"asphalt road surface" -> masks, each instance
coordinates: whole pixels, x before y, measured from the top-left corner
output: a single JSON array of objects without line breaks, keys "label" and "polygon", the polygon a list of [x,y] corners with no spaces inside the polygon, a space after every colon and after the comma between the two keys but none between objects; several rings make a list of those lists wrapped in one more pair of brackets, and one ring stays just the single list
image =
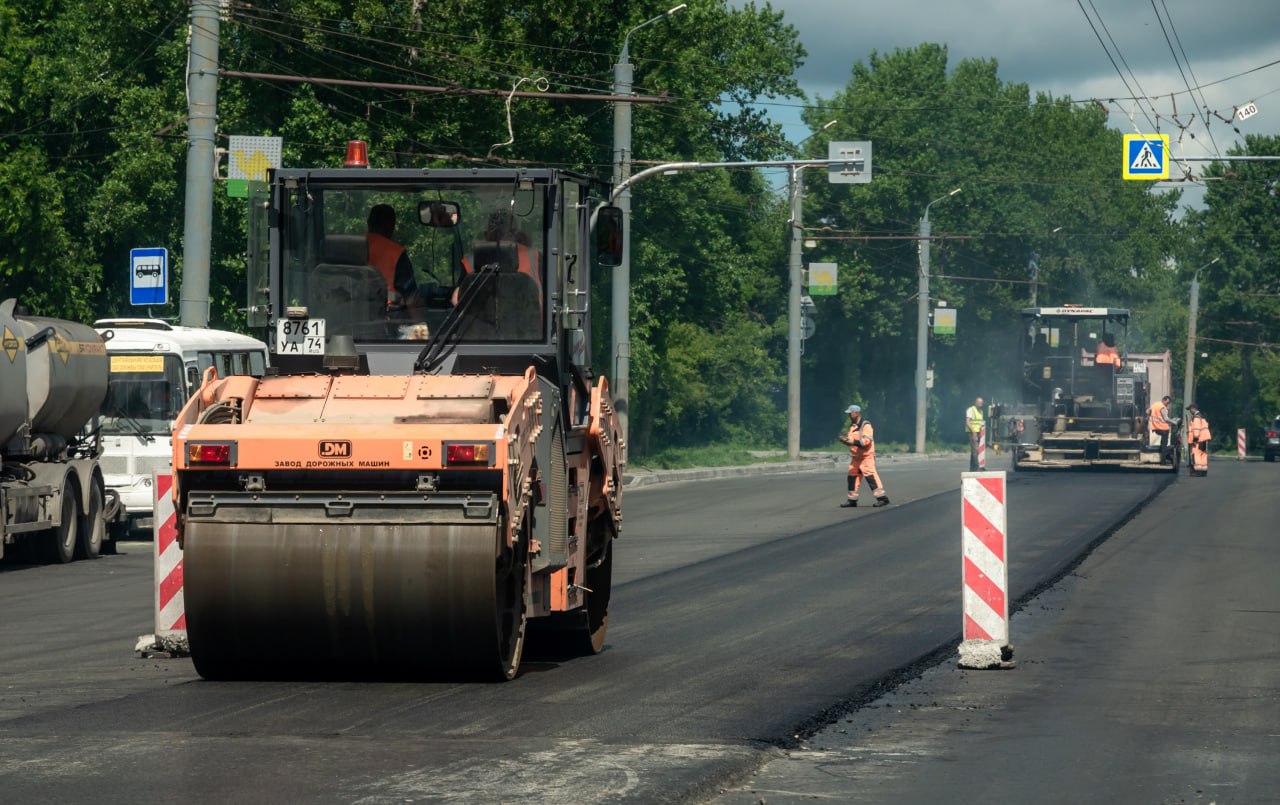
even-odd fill
[{"label": "asphalt road surface", "polygon": [[[646,487],[626,492],[624,534],[618,545],[608,647],[599,657],[529,664],[513,683],[309,681],[210,683],[197,678],[188,660],[139,660],[131,652],[137,636],[151,630],[150,544],[125,544],[120,556],[56,567],[0,567],[0,789],[8,801],[116,801],[530,802],[703,801],[719,797],[776,802],[787,794],[755,794],[753,786],[849,723],[924,680],[897,686],[946,656],[959,636],[959,475],[967,462],[957,459],[882,462],[881,472],[895,505],[881,509],[840,510],[842,471],[746,477]],[[1150,621],[1179,620],[1195,642],[1182,656],[1225,646],[1199,631],[1209,614],[1191,618],[1191,595],[1207,591],[1192,569],[1168,567],[1167,540],[1198,546],[1200,517],[1252,518],[1274,533],[1275,500],[1242,499],[1243,478],[1272,466],[1217,464],[1209,479],[1170,479],[1150,474],[1019,474],[1010,478],[1011,597],[1018,601],[1065,573],[1096,545],[1098,558],[1129,530],[1159,514],[1148,554],[1129,549],[1114,566],[1163,591],[1168,607],[1155,610],[1139,590],[1108,601],[1069,598],[1055,612],[1103,621],[1080,634],[1066,627],[1041,630],[1083,676],[1097,655],[1074,657],[1075,643],[1117,641],[1109,630],[1124,625],[1128,648],[1161,649],[1116,608],[1142,612]],[[879,774],[874,801],[918,801],[963,788],[941,768],[932,796],[909,788],[910,774]],[[1011,672],[969,672],[965,677],[1032,685],[1037,661],[1051,653],[1023,643],[1014,617],[1014,639],[1022,666]],[[1109,721],[1079,715],[1073,735],[1081,760],[1099,756],[1098,743],[1125,733]],[[1209,670],[1145,679],[1129,691],[1180,700],[1187,685],[1215,674]],[[1262,632],[1235,633],[1255,641],[1251,653],[1276,655],[1274,616],[1256,615]],[[1103,777],[1128,764],[1156,763],[1139,745],[1108,753]],[[1245,706],[1277,724],[1275,685]],[[936,762],[945,767],[949,752],[973,751],[936,731]],[[1030,688],[1001,706],[1031,708],[1046,693]],[[1057,763],[1024,745],[1012,763]],[[1106,794],[1064,771],[1085,801]],[[1274,545],[1253,572],[1276,576]],[[825,795],[847,800],[863,783],[829,790]],[[1196,499],[1170,515],[1164,501],[1188,501]],[[939,699],[938,718],[956,715]]]},{"label": "asphalt road surface", "polygon": [[783,803],[819,800],[878,803],[976,802],[1280,803],[1280,479],[1280,470],[1268,464],[1215,461],[1207,478],[1182,477],[1149,506],[1096,549],[1062,582],[1038,595],[1010,619],[1019,667],[1009,671],[958,670],[954,656],[868,705],[846,715],[713,800],[717,803]]}]

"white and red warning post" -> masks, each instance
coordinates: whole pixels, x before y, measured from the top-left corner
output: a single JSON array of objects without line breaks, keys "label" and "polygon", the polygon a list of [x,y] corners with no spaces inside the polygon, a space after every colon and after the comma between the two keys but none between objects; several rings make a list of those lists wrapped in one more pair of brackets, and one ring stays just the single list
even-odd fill
[{"label": "white and red warning post", "polygon": [[[148,654],[158,651],[171,655],[186,654],[188,649],[183,588],[183,553],[177,542],[176,518],[172,494],[174,475],[156,473],[153,478],[154,500],[154,595],[155,631],[153,636],[144,636],[139,644],[139,651]],[[153,638],[148,645],[148,638]]]},{"label": "white and red warning post", "polygon": [[1013,667],[1009,633],[1007,547],[1006,473],[1002,471],[962,473],[962,580],[963,620],[962,639],[959,649],[959,667],[980,669]]}]

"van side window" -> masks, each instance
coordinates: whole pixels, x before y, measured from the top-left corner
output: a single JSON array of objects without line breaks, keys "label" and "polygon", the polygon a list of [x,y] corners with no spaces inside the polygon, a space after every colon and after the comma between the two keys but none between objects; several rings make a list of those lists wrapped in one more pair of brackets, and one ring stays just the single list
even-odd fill
[{"label": "van side window", "polygon": [[198,352],[197,357],[201,373],[211,366],[216,366],[219,377],[227,377],[235,375],[250,375],[260,377],[265,374],[266,366],[266,355],[260,351],[250,351],[236,350],[228,352]]}]

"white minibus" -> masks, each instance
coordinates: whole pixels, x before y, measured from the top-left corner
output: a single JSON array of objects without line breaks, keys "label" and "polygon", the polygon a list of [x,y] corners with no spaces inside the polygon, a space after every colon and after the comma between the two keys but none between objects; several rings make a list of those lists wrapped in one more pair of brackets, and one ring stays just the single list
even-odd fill
[{"label": "white minibus", "polygon": [[101,462],[106,487],[118,490],[124,515],[114,527],[122,536],[135,529],[152,529],[153,472],[167,472],[171,465],[171,422],[198,386],[205,370],[214,365],[220,378],[232,375],[264,375],[267,364],[267,345],[258,339],[227,331],[179,326],[157,319],[114,318],[98,320],[94,325],[106,343],[109,359],[109,389],[100,409],[104,451]]}]

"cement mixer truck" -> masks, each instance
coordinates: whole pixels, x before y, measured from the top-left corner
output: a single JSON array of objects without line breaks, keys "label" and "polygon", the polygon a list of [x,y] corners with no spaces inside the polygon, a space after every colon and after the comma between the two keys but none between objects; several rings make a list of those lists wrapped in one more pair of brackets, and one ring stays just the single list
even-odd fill
[{"label": "cement mixer truck", "polygon": [[119,502],[105,488],[99,462],[102,440],[91,424],[106,393],[108,381],[107,353],[102,339],[91,327],[63,320],[19,314],[14,298],[0,304],[0,555],[19,547],[34,559],[63,564],[77,558],[95,558],[109,547],[106,524]]}]

